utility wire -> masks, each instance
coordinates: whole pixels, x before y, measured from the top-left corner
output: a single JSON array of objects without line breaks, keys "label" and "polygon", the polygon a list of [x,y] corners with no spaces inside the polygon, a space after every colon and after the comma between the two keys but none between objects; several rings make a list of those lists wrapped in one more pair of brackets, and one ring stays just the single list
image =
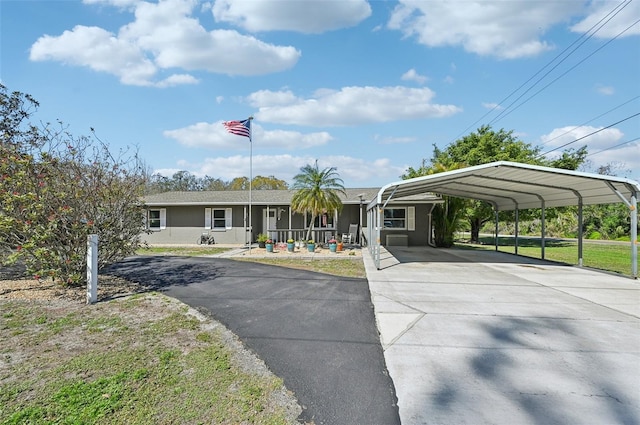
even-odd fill
[{"label": "utility wire", "polygon": [[[629,5],[631,0],[625,3],[621,3],[617,6],[593,26],[585,34],[589,34],[570,52],[555,65],[550,69],[525,91],[512,102],[492,120],[490,121],[489,126],[511,113],[543,90],[547,88],[550,84],[544,87],[512,110],[508,111],[513,105],[537,85],[562,63],[566,60],[606,25],[612,19],[626,7]],[[573,69],[578,65],[585,61],[586,57],[575,66],[569,69],[569,71]],[[568,71],[552,81],[552,83],[561,77],[565,75]],[[618,34],[614,39],[610,40],[607,44],[619,37],[622,34]],[[599,27],[592,32],[590,31],[599,24]],[[588,58],[600,49],[599,49],[587,56]],[[624,4],[621,8],[620,6]]]},{"label": "utility wire", "polygon": [[[501,119],[507,116],[516,110],[544,90],[560,79],[580,65],[596,53],[614,41],[627,31],[637,24],[640,23],[640,19],[633,23],[628,27],[619,33],[613,38],[608,41],[597,49],[592,52],[587,56],[553,80],[533,94],[501,117],[499,118]],[[490,124],[494,123],[496,120],[494,119]]]},{"label": "utility wire", "polygon": [[616,122],[607,126],[592,132],[586,135],[572,141],[564,144],[553,149],[538,155],[537,158],[542,157],[559,149],[563,148],[569,145],[591,136],[616,125],[635,117],[640,115],[640,112],[637,113]]},{"label": "utility wire", "polygon": [[603,152],[613,149],[617,148],[626,144],[634,142],[640,140],[640,136],[635,138],[607,148],[601,150],[587,155],[584,157],[590,157],[588,156],[596,155]]},{"label": "utility wire", "polygon": [[[575,40],[561,52],[517,88],[510,93],[505,97],[490,110],[477,120],[466,128],[459,134],[455,138],[452,142],[454,141],[464,134],[487,116],[497,109],[499,106],[525,86],[538,75],[557,60],[574,45],[584,38],[597,26],[612,13],[613,13],[624,4],[628,5],[633,0],[630,0],[625,4],[625,2],[619,4],[610,11],[610,12],[597,22],[588,30]],[[600,27],[594,34],[602,28]],[[593,35],[592,33],[589,37]]]},{"label": "utility wire", "polygon": [[542,146],[546,145],[554,140],[555,140],[584,126],[590,123],[595,120],[604,116],[639,98],[640,96],[635,96],[635,97],[609,110],[575,127],[574,127],[567,131],[553,138],[548,140],[540,145]]}]

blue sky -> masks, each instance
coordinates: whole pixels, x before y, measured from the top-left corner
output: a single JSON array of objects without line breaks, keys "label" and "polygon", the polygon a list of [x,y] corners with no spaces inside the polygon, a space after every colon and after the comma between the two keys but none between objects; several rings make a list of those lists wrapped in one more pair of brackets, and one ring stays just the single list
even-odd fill
[{"label": "blue sky", "polygon": [[[41,103],[35,118],[43,122],[64,121],[74,135],[89,135],[91,129],[115,151],[133,145],[152,170],[167,175],[179,170],[226,180],[249,175],[251,155],[253,175],[271,175],[289,182],[304,164],[336,167],[347,187],[374,187],[398,180],[405,170],[431,158],[434,144],[442,148],[485,124],[513,131],[520,139],[555,155],[558,147],[595,132],[567,147],[587,146],[590,154],[585,172],[610,163],[619,175],[640,181],[640,115],[640,66],[640,0],[475,1],[471,0],[366,1],[356,0],[193,1],[187,0],[140,1],[131,0],[35,1],[0,0],[1,30],[0,79],[7,88],[31,94]],[[227,133],[221,121],[243,119],[254,116],[252,150],[247,139]]]}]

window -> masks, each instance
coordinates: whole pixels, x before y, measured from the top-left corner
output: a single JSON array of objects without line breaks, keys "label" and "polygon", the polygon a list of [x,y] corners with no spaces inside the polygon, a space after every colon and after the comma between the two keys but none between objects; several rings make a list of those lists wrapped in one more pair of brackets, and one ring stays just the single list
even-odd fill
[{"label": "window", "polygon": [[[334,222],[335,224],[335,214],[323,213],[316,217],[314,221],[314,226],[313,224],[314,229],[334,229],[335,227]],[[311,214],[307,214],[305,221],[307,222],[307,226],[308,228],[311,217]]]},{"label": "window", "polygon": [[205,229],[221,230],[232,229],[232,208],[205,208]]},{"label": "window", "polygon": [[384,208],[384,228],[401,229],[406,229],[406,208]]},{"label": "window", "polygon": [[154,230],[160,230],[166,228],[166,209],[162,208],[163,209],[149,209],[147,216],[147,225],[149,229]]},{"label": "window", "polygon": [[214,209],[212,211],[212,215],[213,219],[212,221],[213,229],[226,229],[225,210],[223,209]]}]

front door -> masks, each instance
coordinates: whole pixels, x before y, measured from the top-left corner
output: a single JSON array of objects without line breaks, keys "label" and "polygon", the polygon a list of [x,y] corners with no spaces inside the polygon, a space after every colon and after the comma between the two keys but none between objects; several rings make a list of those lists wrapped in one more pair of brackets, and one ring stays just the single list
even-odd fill
[{"label": "front door", "polygon": [[264,208],[263,211],[263,226],[262,233],[268,234],[271,239],[277,239],[277,232],[272,231],[270,233],[268,229],[275,229],[277,221],[276,214],[276,209],[268,209]]}]

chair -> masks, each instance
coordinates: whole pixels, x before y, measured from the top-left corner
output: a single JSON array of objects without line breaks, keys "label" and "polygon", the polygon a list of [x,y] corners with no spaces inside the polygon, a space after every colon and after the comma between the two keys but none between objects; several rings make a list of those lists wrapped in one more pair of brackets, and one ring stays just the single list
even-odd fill
[{"label": "chair", "polygon": [[342,238],[342,242],[350,244],[355,242],[355,237],[357,233],[358,229],[358,224],[350,224],[348,233],[343,233]]}]

